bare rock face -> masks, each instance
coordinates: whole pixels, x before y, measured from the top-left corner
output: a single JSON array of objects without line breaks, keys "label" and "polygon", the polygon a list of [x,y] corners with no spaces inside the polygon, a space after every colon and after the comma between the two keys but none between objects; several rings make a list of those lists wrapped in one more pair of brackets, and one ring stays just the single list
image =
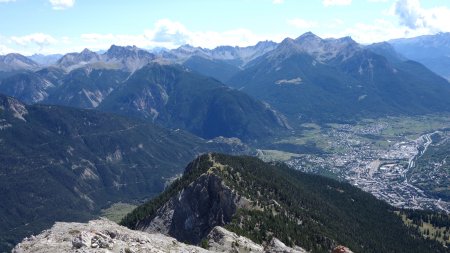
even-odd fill
[{"label": "bare rock face", "polygon": [[255,243],[249,239],[245,237],[239,236],[236,234],[227,230],[222,227],[217,226],[208,234],[207,238],[208,245],[208,249],[213,251],[220,252],[266,252],[262,246]]},{"label": "bare rock face", "polygon": [[65,253],[79,252],[90,253],[108,252],[121,253],[156,252],[162,253],[167,252],[205,253],[210,251],[194,246],[184,244],[173,238],[168,237],[161,234],[150,234],[143,232],[130,230],[106,219],[93,220],[88,223],[72,223],[58,222],[50,229],[44,231],[39,235],[26,238],[13,249],[12,253],[52,253],[56,252]]},{"label": "bare rock face", "polygon": [[230,222],[237,209],[237,206],[241,198],[227,186],[223,182],[221,178],[211,173],[208,173],[201,176],[182,191],[173,197],[163,206],[158,211],[156,215],[149,220],[145,220],[138,225],[138,229],[151,233],[156,232],[170,235],[178,240],[194,244],[199,244],[202,239],[215,227],[224,225]]},{"label": "bare rock face", "polygon": [[103,253],[142,253],[153,252],[162,253],[166,252],[189,253],[228,252],[244,253],[251,252],[257,253],[262,252],[304,253],[306,251],[289,248],[281,242],[276,239],[269,245],[265,248],[255,243],[249,239],[238,235],[223,228],[218,226],[212,229],[206,238],[207,242],[207,249],[182,243],[173,238],[163,235],[159,233],[151,234],[144,232],[131,230],[106,219],[100,219],[84,223],[57,222],[51,229],[44,231],[39,235],[26,238],[13,249],[11,253]]},{"label": "bare rock face", "polygon": [[266,248],[266,252],[281,253],[307,253],[307,251],[302,248],[297,246],[293,248],[287,246],[282,242],[276,238],[273,238],[269,245]]},{"label": "bare rock face", "polygon": [[260,245],[245,237],[240,236],[221,227],[231,222],[231,219],[238,209],[249,209],[253,208],[252,201],[240,195],[225,184],[224,179],[219,176],[217,172],[226,170],[225,165],[218,163],[210,154],[209,159],[212,163],[210,169],[201,175],[182,190],[173,196],[152,215],[138,223],[137,229],[151,233],[162,233],[175,238],[180,241],[203,246],[207,243],[207,249],[217,252],[271,252],[302,253],[306,251],[299,247],[291,248],[287,246],[275,238],[270,242]]},{"label": "bare rock face", "polygon": [[279,240],[275,238],[267,245],[265,247],[261,245],[255,243],[246,237],[240,236],[234,233],[229,231],[222,227],[216,226],[218,227],[213,228],[206,238],[207,242],[207,249],[216,252],[230,252],[241,253],[248,252],[261,253],[265,252],[276,253],[305,253],[308,252],[299,247],[292,248],[287,246]]}]

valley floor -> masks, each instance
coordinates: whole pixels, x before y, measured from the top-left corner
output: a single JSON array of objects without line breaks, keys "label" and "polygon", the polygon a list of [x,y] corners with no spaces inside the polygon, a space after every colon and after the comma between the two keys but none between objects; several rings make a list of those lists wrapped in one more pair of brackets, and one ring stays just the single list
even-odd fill
[{"label": "valley floor", "polygon": [[320,174],[346,181],[397,207],[416,209],[438,210],[450,212],[450,202],[441,199],[433,192],[424,190],[427,184],[435,184],[439,180],[444,185],[450,174],[438,169],[424,170],[416,170],[416,162],[433,142],[431,136],[436,133],[444,140],[449,139],[450,115],[429,115],[417,117],[391,117],[374,120],[364,120],[355,125],[347,124],[329,124],[322,126],[314,124],[304,124],[301,133],[291,137],[282,138],[276,141],[277,144],[306,145],[306,146],[314,144],[315,148],[319,148],[323,153],[312,152],[308,154],[302,154],[294,152],[267,150],[259,150],[258,155],[265,160],[284,160],[292,167],[305,172]]}]

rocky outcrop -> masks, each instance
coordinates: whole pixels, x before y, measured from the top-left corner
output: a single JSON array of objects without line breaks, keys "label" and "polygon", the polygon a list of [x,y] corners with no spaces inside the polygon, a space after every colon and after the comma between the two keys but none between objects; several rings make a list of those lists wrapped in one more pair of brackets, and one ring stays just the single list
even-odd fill
[{"label": "rocky outcrop", "polygon": [[227,186],[223,182],[221,178],[211,173],[208,173],[201,176],[187,187],[172,198],[157,211],[156,216],[143,221],[138,224],[137,228],[150,233],[157,232],[169,235],[174,237],[181,241],[197,244],[216,226],[224,225],[230,222],[233,215],[237,211],[237,206],[241,198]]},{"label": "rocky outcrop", "polygon": [[306,253],[307,251],[300,247],[296,246],[293,248],[287,246],[282,242],[276,238],[273,238],[272,240],[266,248],[266,252],[279,253]]},{"label": "rocky outcrop", "polygon": [[353,251],[352,251],[348,248],[344,246],[340,245],[336,247],[332,250],[332,253],[353,253]]},{"label": "rocky outcrop", "polygon": [[240,236],[223,228],[218,226],[213,229],[207,236],[208,249],[213,251],[220,252],[264,252],[264,248],[262,246],[255,243],[249,239],[245,237]]},{"label": "rocky outcrop", "polygon": [[52,228],[44,231],[38,235],[26,238],[13,249],[11,253],[52,253],[56,252],[63,253],[98,253],[102,252],[115,253],[136,253],[153,252],[162,253],[166,252],[195,253],[222,252],[269,252],[302,253],[306,251],[289,248],[275,238],[266,248],[253,242],[249,239],[235,234],[221,227],[215,227],[206,237],[206,249],[182,243],[173,238],[157,233],[149,233],[131,230],[106,219],[100,219],[84,223],[57,222]]},{"label": "rocky outcrop", "polygon": [[26,108],[25,104],[22,103],[16,99],[9,97],[5,96],[1,96],[0,99],[0,112],[4,111],[5,110],[6,111],[15,118],[19,119],[26,122],[25,118],[23,117],[28,114],[28,110]]},{"label": "rocky outcrop", "polygon": [[[274,237],[271,242],[266,242],[262,245],[257,244],[246,237],[240,236],[221,227],[222,226],[230,223],[233,216],[238,209],[251,209],[256,208],[253,202],[226,185],[225,180],[219,175],[226,172],[231,168],[216,161],[212,154],[208,154],[208,159],[210,163],[210,168],[182,190],[175,194],[152,215],[145,219],[139,222],[136,228],[151,233],[162,233],[173,237],[180,241],[203,245],[207,242],[208,249],[219,252],[284,252],[301,253],[306,251],[298,247],[294,249],[287,246]],[[195,168],[195,164],[186,168],[186,173]]]},{"label": "rocky outcrop", "polygon": [[91,221],[88,223],[72,223],[58,222],[50,229],[44,231],[39,235],[26,238],[11,251],[14,253],[52,253],[57,252],[64,253],[81,252],[85,253],[102,252],[127,253],[150,252],[157,252],[159,253],[168,252],[203,253],[212,252],[198,247],[184,244],[172,238],[159,234],[151,234],[143,232],[130,230],[105,219]]},{"label": "rocky outcrop", "polygon": [[278,239],[274,238],[272,240],[269,244],[264,247],[261,245],[255,243],[246,237],[240,236],[234,233],[229,231],[222,227],[216,227],[207,235],[207,249],[216,252],[252,252],[257,253],[261,252],[282,253],[304,253],[308,252],[299,247],[291,248],[287,246]]}]

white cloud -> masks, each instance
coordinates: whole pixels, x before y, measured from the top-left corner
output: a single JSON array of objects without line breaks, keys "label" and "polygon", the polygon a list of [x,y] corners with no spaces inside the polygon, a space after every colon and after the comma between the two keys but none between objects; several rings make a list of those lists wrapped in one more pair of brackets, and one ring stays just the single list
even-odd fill
[{"label": "white cloud", "polygon": [[181,23],[172,21],[167,19],[157,21],[154,28],[145,32],[146,38],[159,45],[156,46],[176,47],[183,44],[189,44],[195,46],[210,48],[216,47],[221,45],[242,46],[246,46],[253,45],[262,40],[271,39],[280,39],[280,36],[266,35],[268,36],[258,35],[247,29],[239,28],[220,32],[214,31],[192,31],[188,29],[183,25]]},{"label": "white cloud", "polygon": [[366,23],[357,23],[351,27],[336,33],[332,33],[320,34],[324,37],[332,37],[337,38],[346,36],[350,36],[356,41],[360,43],[367,44],[377,42],[386,41],[391,39],[400,38],[408,38],[422,35],[429,34],[429,31],[425,29],[418,29],[414,30],[407,27],[398,26],[398,25],[390,21],[383,19],[379,19],[370,24]]},{"label": "white cloud", "polygon": [[284,3],[284,0],[272,0],[272,3],[275,4],[280,4]]},{"label": "white cloud", "polygon": [[[423,8],[418,0],[396,0],[389,10],[385,11],[384,15],[389,19],[379,19],[369,23],[357,23],[348,28],[337,32],[320,34],[324,37],[337,37],[350,36],[355,40],[361,43],[370,43],[384,41],[397,38],[409,38],[423,35],[434,34],[438,32],[450,32],[450,9],[446,7],[438,7],[427,9]],[[399,21],[394,21],[396,16]]]},{"label": "white cloud", "polygon": [[81,34],[81,40],[88,43],[93,46],[88,48],[97,49],[102,49],[107,48],[112,44],[124,46],[129,45],[135,45],[139,47],[149,48],[150,47],[162,47],[173,48],[184,44],[191,43],[191,37],[193,37],[194,33],[188,30],[183,24],[166,19],[162,19],[157,21],[152,29],[145,30],[142,34],[100,34],[96,33],[86,34]]},{"label": "white cloud", "polygon": [[181,45],[186,44],[208,48],[213,48],[221,45],[244,46],[253,45],[262,40],[270,39],[280,41],[285,37],[281,35],[257,35],[247,29],[240,28],[221,32],[213,31],[192,31],[188,29],[181,23],[165,19],[163,19],[156,22],[153,28],[145,31],[141,34],[130,35],[122,34],[81,34],[81,40],[89,45],[87,47],[94,50],[107,48],[113,44],[125,46],[126,45],[135,45],[139,47],[146,48],[158,47],[175,48]]},{"label": "white cloud", "polygon": [[7,47],[7,46],[0,44],[0,55],[4,55],[6,54],[16,52],[12,49]]},{"label": "white cloud", "polygon": [[10,38],[11,40],[12,41],[18,45],[25,47],[29,47],[38,46],[40,51],[41,50],[48,45],[54,44],[58,41],[50,35],[45,34],[41,33],[33,33],[35,34],[31,34],[24,36],[14,36]]},{"label": "white cloud", "polygon": [[53,9],[56,10],[62,10],[73,7],[75,3],[75,0],[49,0],[50,4],[51,4]]},{"label": "white cloud", "polygon": [[163,19],[156,22],[154,30],[150,31],[147,31],[146,36],[150,38],[155,42],[165,43],[169,42],[180,45],[181,44],[186,44],[188,41],[190,36],[190,32],[185,28],[183,24],[166,19]]},{"label": "white cloud", "polygon": [[6,3],[10,2],[14,2],[17,0],[0,0],[0,3]]},{"label": "white cloud", "polygon": [[427,9],[422,8],[419,0],[398,0],[394,5],[394,13],[398,16],[400,20],[400,24],[414,30],[419,30],[424,29],[429,31],[429,33],[446,32],[450,31],[450,9],[446,7],[439,7]]},{"label": "white cloud", "polygon": [[313,21],[310,21],[299,18],[295,18],[287,21],[288,24],[297,28],[303,29],[307,29],[315,27],[318,25],[317,22]]},{"label": "white cloud", "polygon": [[337,6],[350,5],[352,2],[352,0],[323,0],[323,4],[325,7],[332,6]]}]

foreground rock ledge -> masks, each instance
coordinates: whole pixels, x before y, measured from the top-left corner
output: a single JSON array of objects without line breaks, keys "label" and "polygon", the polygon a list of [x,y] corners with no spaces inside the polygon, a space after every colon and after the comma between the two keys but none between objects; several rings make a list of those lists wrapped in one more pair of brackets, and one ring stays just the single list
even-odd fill
[{"label": "foreground rock ledge", "polygon": [[199,247],[184,244],[170,237],[165,236],[161,234],[151,234],[143,232],[131,230],[106,219],[93,220],[88,223],[74,223],[58,222],[50,229],[44,231],[39,235],[26,238],[13,249],[13,253],[31,252],[35,253],[74,252],[80,253],[97,252],[134,253],[143,252],[185,252],[194,253],[211,252]]},{"label": "foreground rock ledge", "polygon": [[100,219],[84,223],[57,222],[51,229],[44,231],[38,235],[26,238],[13,249],[12,253],[52,253],[56,252],[65,253],[91,253],[112,252],[116,253],[171,252],[189,253],[218,252],[272,252],[295,253],[302,253],[307,252],[302,249],[297,247],[294,249],[288,247],[275,238],[270,244],[264,247],[253,242],[249,239],[235,234],[221,227],[215,227],[207,237],[208,250],[195,246],[185,244],[180,242],[173,238],[157,233],[149,233],[131,230],[106,219]]}]

